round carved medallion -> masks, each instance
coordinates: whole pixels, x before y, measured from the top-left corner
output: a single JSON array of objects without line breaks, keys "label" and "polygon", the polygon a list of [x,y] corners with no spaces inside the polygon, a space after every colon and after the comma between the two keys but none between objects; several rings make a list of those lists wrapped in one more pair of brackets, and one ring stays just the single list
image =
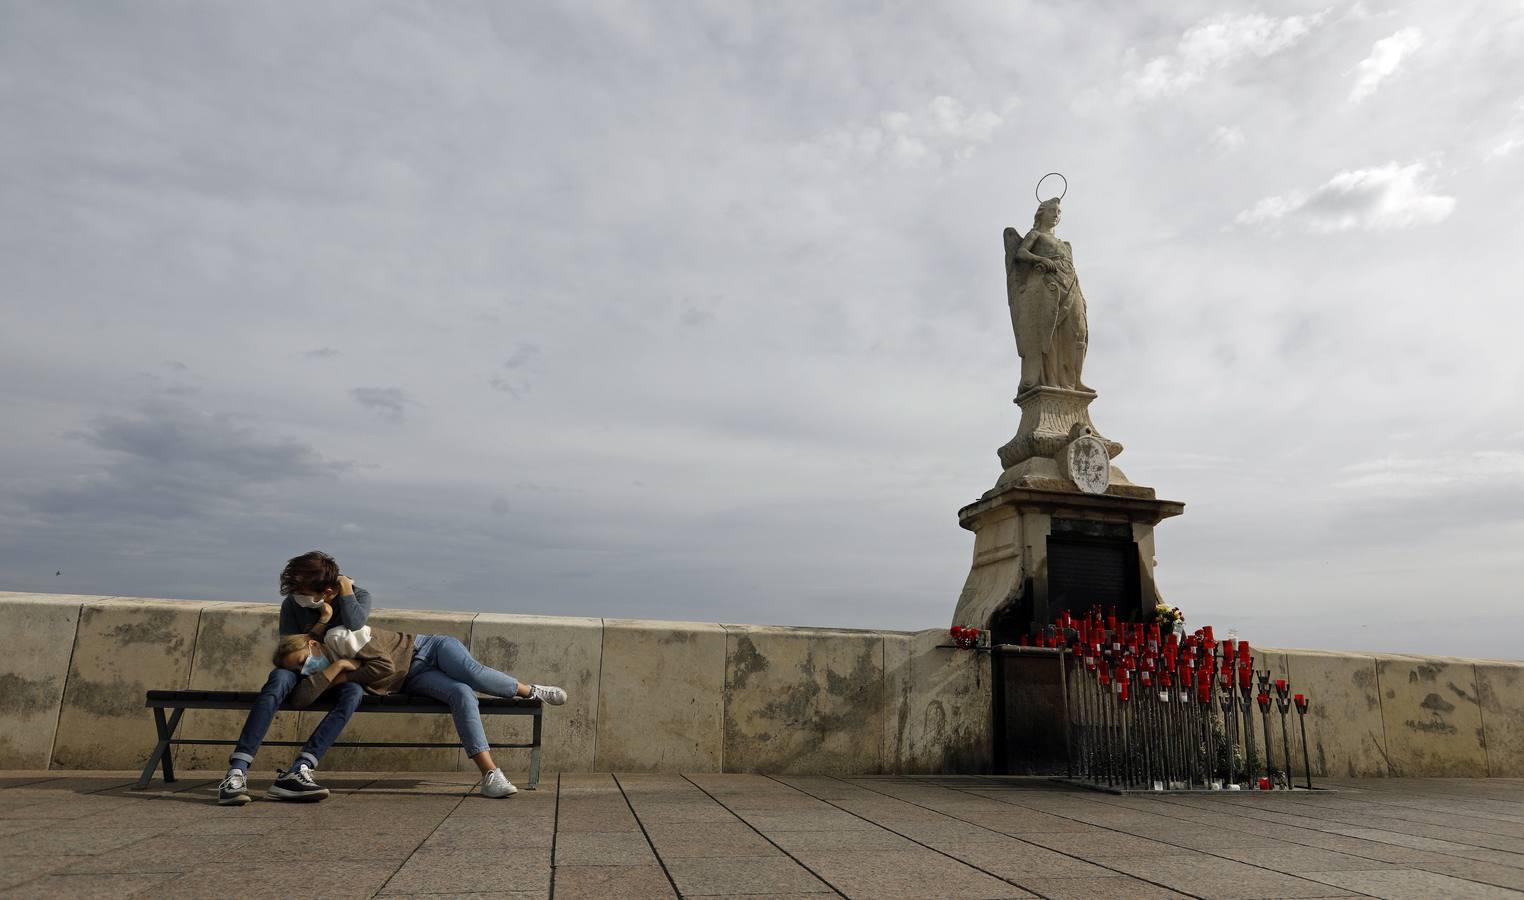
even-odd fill
[{"label": "round carved medallion", "polygon": [[1103,494],[1109,486],[1110,472],[1109,456],[1105,446],[1097,437],[1086,435],[1073,440],[1065,450],[1063,456],[1068,476],[1082,492],[1093,494]]}]

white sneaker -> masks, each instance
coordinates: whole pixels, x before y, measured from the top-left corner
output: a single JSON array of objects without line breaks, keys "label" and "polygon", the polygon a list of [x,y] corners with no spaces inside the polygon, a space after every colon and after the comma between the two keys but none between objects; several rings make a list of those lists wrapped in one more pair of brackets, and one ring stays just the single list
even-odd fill
[{"label": "white sneaker", "polygon": [[567,700],[567,695],[564,689],[555,686],[531,685],[530,690],[530,698],[539,700],[544,704],[557,706],[565,704]]},{"label": "white sneaker", "polygon": [[495,768],[486,774],[481,783],[481,792],[484,797],[495,798],[507,797],[517,793],[517,789],[502,772],[500,768]]},{"label": "white sneaker", "polygon": [[235,769],[229,771],[219,786],[219,805],[242,805],[248,803],[251,799],[247,791],[247,785],[244,773]]}]

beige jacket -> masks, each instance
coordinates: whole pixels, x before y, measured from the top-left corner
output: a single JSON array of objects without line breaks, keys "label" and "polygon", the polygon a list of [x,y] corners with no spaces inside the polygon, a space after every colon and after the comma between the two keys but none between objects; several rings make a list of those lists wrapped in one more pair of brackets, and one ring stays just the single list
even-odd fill
[{"label": "beige jacket", "polygon": [[[361,684],[367,693],[378,695],[392,694],[400,690],[413,662],[415,635],[370,626],[371,639],[352,656],[359,668],[346,674],[346,681]],[[325,671],[303,678],[289,696],[289,704],[299,707],[308,706],[333,685]]]}]

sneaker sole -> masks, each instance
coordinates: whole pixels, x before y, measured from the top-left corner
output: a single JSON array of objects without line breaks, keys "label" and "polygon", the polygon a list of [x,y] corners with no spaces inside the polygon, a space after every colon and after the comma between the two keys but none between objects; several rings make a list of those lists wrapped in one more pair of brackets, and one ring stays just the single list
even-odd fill
[{"label": "sneaker sole", "polygon": [[250,802],[252,798],[247,794],[241,794],[232,797],[224,798],[219,798],[218,805],[229,806],[240,806]]},{"label": "sneaker sole", "polygon": [[329,797],[329,791],[325,788],[320,791],[302,792],[296,792],[272,786],[266,793],[266,798],[276,800],[291,802],[317,802]]}]

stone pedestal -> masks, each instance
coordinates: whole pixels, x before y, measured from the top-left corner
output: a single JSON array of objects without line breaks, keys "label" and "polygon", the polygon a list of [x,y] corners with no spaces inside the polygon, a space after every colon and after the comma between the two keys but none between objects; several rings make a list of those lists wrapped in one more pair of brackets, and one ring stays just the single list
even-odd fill
[{"label": "stone pedestal", "polygon": [[[1063,607],[1078,614],[1096,599],[1104,606],[1117,605],[1124,619],[1152,609],[1159,601],[1154,582],[1154,526],[1162,519],[1183,513],[1184,503],[1113,494],[1089,495],[1078,492],[1011,487],[994,491],[959,511],[959,525],[975,533],[974,558],[953,618],[953,624],[971,624],[992,630],[997,641],[1025,633],[1028,623],[1049,623]],[[1104,576],[1122,579],[1123,601],[1074,593],[1073,557],[1089,548],[1104,562],[1120,558],[1123,569]],[[1050,548],[1065,556],[1061,583],[1057,585],[1050,569]]]},{"label": "stone pedestal", "polygon": [[1153,577],[1155,563],[1153,528],[1162,519],[1183,513],[1184,503],[1156,499],[1154,489],[1131,483],[1112,461],[1123,446],[1098,434],[1087,409],[1096,393],[1037,386],[1015,398],[1023,412],[1016,436],[998,451],[1004,470],[991,491],[959,512],[959,525],[975,533],[974,561],[958,601],[952,624],[970,624],[991,630],[996,641],[1014,640],[1032,624],[1048,624],[1064,608],[1078,614],[1094,604],[1117,608],[1123,619],[1142,618],[1160,601]]}]

